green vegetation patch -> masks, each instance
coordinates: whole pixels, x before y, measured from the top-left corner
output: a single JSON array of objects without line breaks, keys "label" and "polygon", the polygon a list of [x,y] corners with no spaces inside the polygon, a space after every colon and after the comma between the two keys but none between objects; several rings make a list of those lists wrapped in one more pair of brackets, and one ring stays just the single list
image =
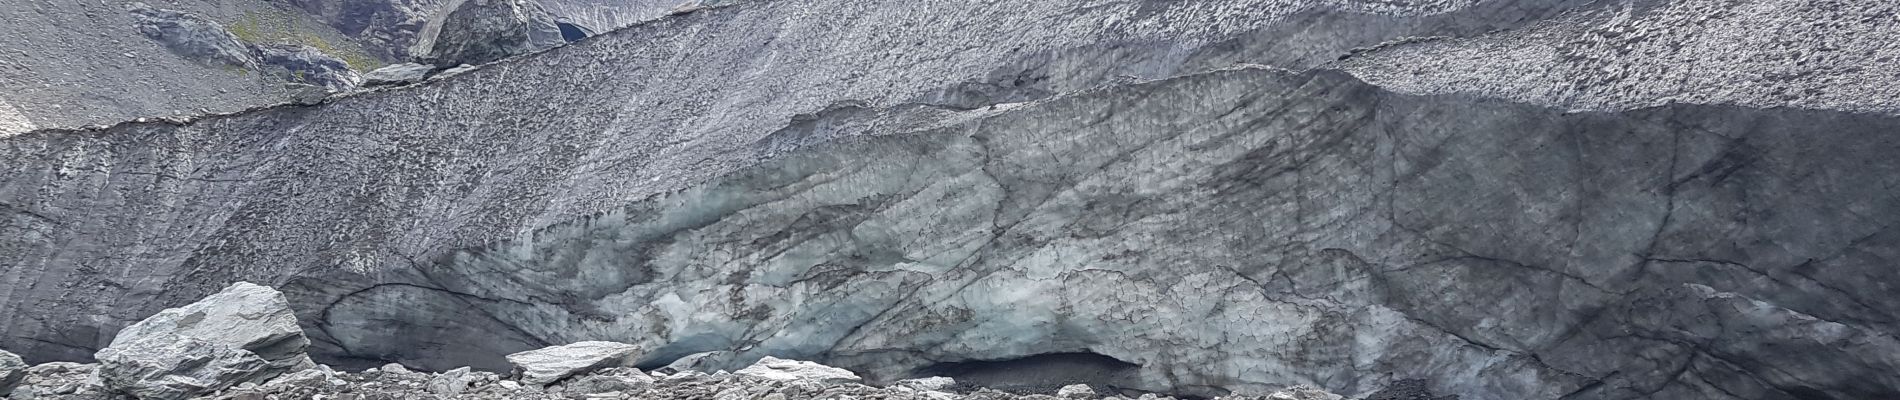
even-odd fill
[{"label": "green vegetation patch", "polygon": [[283,10],[271,9],[246,11],[240,19],[227,24],[228,29],[241,41],[254,45],[279,44],[283,43],[298,44],[312,47],[344,61],[353,69],[360,71],[369,71],[388,65],[385,61],[368,53],[358,44],[345,40],[330,40],[320,33],[308,28],[301,28],[297,16]]}]

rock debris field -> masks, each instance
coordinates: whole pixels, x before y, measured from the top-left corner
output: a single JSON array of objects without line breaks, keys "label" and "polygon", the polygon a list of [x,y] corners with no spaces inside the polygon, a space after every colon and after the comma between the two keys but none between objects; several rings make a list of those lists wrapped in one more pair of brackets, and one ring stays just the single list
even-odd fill
[{"label": "rock debris field", "polygon": [[[994,399],[1174,399],[1166,395],[1103,393],[1087,384],[1064,385],[1050,393],[1007,392],[961,384],[947,377],[918,378],[873,385],[851,371],[809,362],[768,357],[737,371],[705,370],[691,356],[647,372],[633,366],[643,349],[626,343],[588,341],[517,353],[506,357],[516,368],[505,372],[475,371],[465,367],[435,373],[415,371],[396,363],[352,373],[312,363],[303,352],[308,343],[277,290],[240,282],[198,303],[164,311],[129,328],[98,356],[100,364],[54,362],[28,366],[15,354],[0,351],[0,394],[12,399],[220,399],[224,400],[543,399],[701,399],[724,400],[855,399],[979,400]],[[1237,400],[1339,400],[1343,397],[1309,386],[1256,395],[1222,397]],[[1429,394],[1375,394],[1375,400],[1432,400]],[[1394,393],[1422,388],[1395,385]]]}]

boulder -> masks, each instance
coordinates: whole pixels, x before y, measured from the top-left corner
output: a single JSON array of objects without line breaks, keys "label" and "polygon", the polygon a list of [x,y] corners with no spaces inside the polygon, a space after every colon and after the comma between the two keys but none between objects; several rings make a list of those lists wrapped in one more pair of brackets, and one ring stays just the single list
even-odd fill
[{"label": "boulder", "polygon": [[28,365],[18,356],[12,353],[0,349],[0,396],[8,395],[21,381],[25,376]]},{"label": "boulder", "polygon": [[27,368],[22,379],[6,398],[19,400],[56,399],[64,400],[105,399],[114,398],[99,381],[96,373],[98,365],[67,362],[49,362]]},{"label": "boulder", "polygon": [[[348,382],[340,378],[339,374],[326,366],[320,365],[315,368],[306,369],[282,375],[260,385],[256,385],[253,389],[283,395],[287,398],[313,398],[321,393],[338,391],[348,386]],[[234,387],[241,388],[252,385],[247,382]]]},{"label": "boulder", "polygon": [[356,86],[363,82],[363,77],[346,62],[310,46],[291,44],[256,46],[254,53],[261,66],[272,72],[280,74],[287,81],[319,86],[332,91],[342,91]]},{"label": "boulder", "polygon": [[1342,396],[1328,392],[1327,391],[1316,387],[1304,385],[1298,385],[1270,394],[1264,398],[1267,400],[1343,400]]},{"label": "boulder", "polygon": [[443,4],[423,30],[411,52],[422,63],[444,66],[487,63],[532,50],[530,8],[522,0],[452,0]]},{"label": "boulder", "polygon": [[731,360],[735,354],[729,351],[712,351],[690,354],[680,358],[655,371],[667,374],[672,374],[687,371],[693,371],[709,373],[723,369]]},{"label": "boulder", "polygon": [[378,368],[381,373],[392,374],[410,374],[414,372],[399,363],[388,363]]},{"label": "boulder", "polygon": [[476,378],[470,374],[471,369],[467,367],[461,367],[441,373],[430,380],[427,385],[428,392],[443,396],[454,396],[464,391]]},{"label": "boulder", "polygon": [[181,11],[153,8],[141,2],[134,2],[128,8],[135,18],[139,32],[151,40],[157,41],[176,54],[198,62],[235,66],[256,70],[258,64],[251,54],[250,49],[233,34],[216,22]]},{"label": "boulder", "polygon": [[395,0],[289,0],[289,4],[303,9],[319,20],[356,39],[364,48],[388,59],[404,59],[410,55],[406,52],[413,43],[438,1]]},{"label": "boulder", "polygon": [[1405,379],[1395,381],[1384,388],[1362,398],[1361,400],[1458,400],[1460,396],[1454,395],[1439,396],[1431,391],[1426,381],[1417,379]]},{"label": "boulder", "polygon": [[934,377],[920,378],[900,380],[894,383],[895,386],[911,388],[922,391],[943,391],[952,387],[957,383],[955,379],[948,377],[940,377]]},{"label": "boulder", "polygon": [[433,66],[415,63],[402,63],[382,67],[363,75],[363,86],[380,86],[409,84],[423,81],[434,68]]},{"label": "boulder", "polygon": [[528,40],[528,48],[523,52],[555,47],[569,42],[563,34],[558,17],[536,1],[528,0],[522,2],[522,8],[526,17],[526,25]]},{"label": "boulder", "polygon": [[477,69],[478,67],[468,64],[463,64],[456,66],[443,69],[439,72],[431,76],[431,79],[443,79],[465,73]]},{"label": "boulder", "polygon": [[1092,387],[1086,384],[1072,384],[1060,388],[1057,393],[1057,397],[1069,399],[1090,399],[1099,397]]},{"label": "boulder", "polygon": [[749,366],[734,373],[738,374],[785,381],[796,381],[807,380],[825,382],[856,382],[862,379],[850,371],[813,362],[783,359],[768,356]]},{"label": "boulder", "polygon": [[612,367],[630,366],[643,351],[639,346],[623,343],[600,341],[587,341],[506,355],[506,360],[515,368],[515,374],[523,384],[544,386],[571,376]]},{"label": "boulder", "polygon": [[314,366],[304,352],[309,343],[282,295],[272,288],[240,282],[198,302],[183,307],[168,309],[121,330],[110,345],[95,354],[100,363],[99,374],[107,387],[145,399],[183,399],[207,394],[244,382],[261,382],[285,373]]},{"label": "boulder", "polygon": [[617,392],[630,392],[653,384],[656,380],[651,376],[637,369],[631,368],[607,368],[594,373],[576,377],[567,382],[560,385],[559,391],[568,394],[587,394]]}]

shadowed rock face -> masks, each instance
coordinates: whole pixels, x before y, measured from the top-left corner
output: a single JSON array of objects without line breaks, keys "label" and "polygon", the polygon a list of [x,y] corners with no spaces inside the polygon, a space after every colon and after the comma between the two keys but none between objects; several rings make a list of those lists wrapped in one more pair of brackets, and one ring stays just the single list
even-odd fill
[{"label": "shadowed rock face", "polygon": [[[1536,20],[1573,6],[1562,2],[1499,2],[1394,10],[1346,1],[1332,9],[1263,2],[1010,3],[992,8],[904,2],[779,2],[716,8],[677,16],[415,87],[176,125],[129,124],[102,131],[40,131],[0,141],[0,227],[19,234],[0,238],[0,281],[2,344],[35,359],[82,358],[121,325],[239,278],[274,282],[286,292],[325,362],[399,360],[428,368],[501,367],[501,354],[582,340],[615,340],[653,349],[643,366],[699,351],[734,350],[740,363],[772,354],[874,372],[1058,353],[1094,353],[1139,367],[1121,386],[1181,393],[1244,392],[1302,383],[1358,395],[1402,379],[1425,379],[1433,391],[1480,399],[1583,398],[1884,398],[1896,396],[1892,266],[1900,124],[1891,114],[1692,105],[1580,113],[1474,97],[1401,95],[1336,71],[1292,72],[1250,67],[1196,73],[1242,61],[1307,68],[1400,35],[1475,34]],[[954,21],[981,21],[995,28],[958,30]]]}]

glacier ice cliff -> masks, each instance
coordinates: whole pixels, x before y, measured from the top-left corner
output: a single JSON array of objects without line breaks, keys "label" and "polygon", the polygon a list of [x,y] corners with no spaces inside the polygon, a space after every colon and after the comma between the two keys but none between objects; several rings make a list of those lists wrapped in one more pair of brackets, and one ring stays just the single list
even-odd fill
[{"label": "glacier ice cliff", "polygon": [[[1205,396],[1306,384],[1361,395],[1409,378],[1469,399],[1839,399],[1900,397],[1893,291],[1900,213],[1900,120],[1872,95],[1893,88],[1836,88],[1802,76],[1769,81],[1760,93],[1693,85],[1661,95],[1644,90],[1530,91],[1575,77],[1501,72],[1483,86],[1404,69],[1500,46],[1483,41],[1573,26],[1675,24],[1669,13],[1626,13],[1615,6],[1682,2],[1460,1],[1407,6],[1358,1],[913,2],[743,1],[675,15],[428,83],[197,120],[129,123],[98,130],[39,130],[0,142],[0,266],[0,346],[35,360],[85,359],[124,325],[242,279],[284,290],[323,362],[504,369],[503,354],[579,341],[610,340],[643,346],[648,368],[700,351],[731,351],[733,367],[767,356],[821,361],[885,380],[972,366],[1094,368],[1124,387]],[[1599,58],[1546,57],[1548,65],[1634,65],[1613,84],[1674,75],[1700,64],[1629,56],[1610,46],[1577,50]],[[1732,23],[1648,38],[1671,44],[1734,35]],[[1832,57],[1813,62],[1879,71],[1871,59]],[[1843,6],[1814,20],[1879,9]],[[1437,46],[1476,46],[1472,52],[1417,52]],[[1788,93],[1818,93],[1813,102],[1775,100]],[[1835,36],[1830,24],[1794,35]]]}]

